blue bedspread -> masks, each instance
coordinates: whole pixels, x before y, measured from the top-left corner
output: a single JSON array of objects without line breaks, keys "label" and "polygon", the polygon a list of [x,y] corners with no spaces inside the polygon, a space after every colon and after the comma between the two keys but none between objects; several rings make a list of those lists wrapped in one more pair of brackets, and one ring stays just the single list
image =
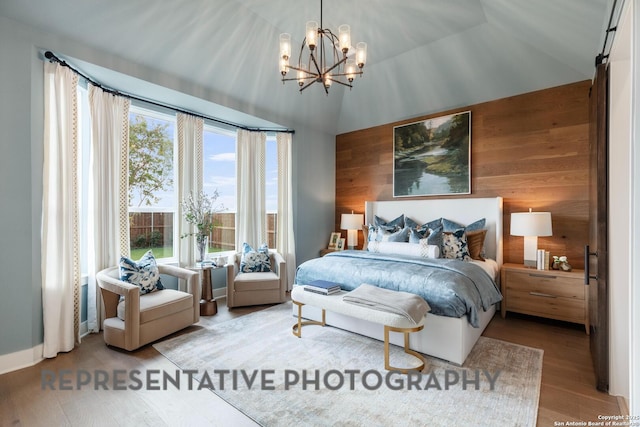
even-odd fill
[{"label": "blue bedspread", "polygon": [[479,310],[486,310],[492,305],[503,299],[494,280],[480,267],[468,262],[446,259],[432,259],[349,250],[330,253],[323,257],[306,261],[297,268],[295,283],[300,285],[307,284],[314,280],[322,279],[340,284],[343,290],[353,290],[361,284],[366,283],[388,289],[413,293],[422,296],[430,305],[432,314],[459,318],[466,315],[472,327],[479,327]]}]

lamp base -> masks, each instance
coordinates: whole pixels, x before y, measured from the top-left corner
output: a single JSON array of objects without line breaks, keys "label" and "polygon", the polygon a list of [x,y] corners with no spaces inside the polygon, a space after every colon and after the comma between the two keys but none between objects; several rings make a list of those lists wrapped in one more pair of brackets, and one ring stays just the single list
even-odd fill
[{"label": "lamp base", "polygon": [[524,263],[525,267],[537,268],[537,243],[538,239],[537,236],[524,236]]}]

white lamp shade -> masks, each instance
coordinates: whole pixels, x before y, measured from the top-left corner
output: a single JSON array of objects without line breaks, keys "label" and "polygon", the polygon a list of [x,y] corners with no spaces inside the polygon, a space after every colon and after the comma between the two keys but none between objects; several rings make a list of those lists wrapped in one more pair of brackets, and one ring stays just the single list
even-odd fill
[{"label": "white lamp shade", "polygon": [[364,223],[364,214],[341,214],[341,224],[340,228],[346,230],[359,230]]},{"label": "white lamp shade", "polygon": [[552,224],[550,212],[527,212],[523,213],[511,213],[511,221],[510,234],[516,236],[552,236]]}]

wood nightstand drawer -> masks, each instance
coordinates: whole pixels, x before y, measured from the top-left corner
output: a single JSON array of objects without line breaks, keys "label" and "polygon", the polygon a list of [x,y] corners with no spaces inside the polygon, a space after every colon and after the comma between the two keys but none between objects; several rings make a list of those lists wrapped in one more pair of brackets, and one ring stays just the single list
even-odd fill
[{"label": "wood nightstand drawer", "polygon": [[537,293],[534,291],[528,292],[517,290],[510,290],[509,293],[507,310],[517,312],[560,320],[578,323],[584,323],[585,317],[585,312],[584,301],[579,299],[547,296],[549,294]]},{"label": "wood nightstand drawer", "polygon": [[585,288],[580,279],[562,277],[555,275],[522,272],[506,271],[506,287],[507,291],[516,290],[526,292],[533,292],[550,296],[557,297],[571,298],[584,300],[585,296]]}]

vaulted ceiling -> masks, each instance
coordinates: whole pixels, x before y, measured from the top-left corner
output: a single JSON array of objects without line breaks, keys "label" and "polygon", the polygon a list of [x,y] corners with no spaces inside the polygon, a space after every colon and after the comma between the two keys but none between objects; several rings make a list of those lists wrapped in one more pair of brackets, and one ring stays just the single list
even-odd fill
[{"label": "vaulted ceiling", "polygon": [[[283,32],[291,33],[295,55],[303,37],[305,21],[320,20],[320,0],[1,0],[0,14],[49,33],[58,34],[144,67],[167,74],[206,90],[200,99],[191,99],[202,111],[212,101],[211,110],[229,120],[251,121],[250,114],[288,127],[300,123],[335,134],[592,78],[595,56],[600,52],[610,0],[324,0],[323,25],[334,30],[342,23],[350,23],[353,42],[368,42],[368,59],[364,75],[356,80],[352,90],[333,85],[328,96],[316,85],[299,94],[296,82],[281,84],[278,66],[278,35]],[[152,84],[147,88],[123,75],[112,74],[82,63],[106,83],[119,87],[146,90],[145,96],[154,96]],[[240,111],[216,110],[212,104],[224,105]]]}]

